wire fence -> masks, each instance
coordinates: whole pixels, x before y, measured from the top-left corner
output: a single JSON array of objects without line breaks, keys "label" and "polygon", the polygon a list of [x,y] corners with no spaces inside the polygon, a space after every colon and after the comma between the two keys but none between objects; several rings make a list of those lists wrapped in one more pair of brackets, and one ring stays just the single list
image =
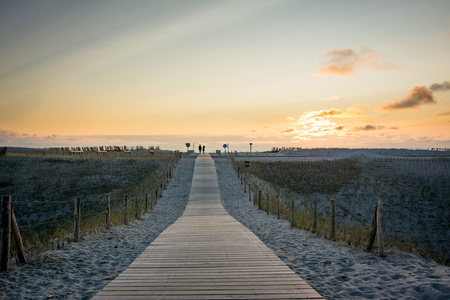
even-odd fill
[{"label": "wire fence", "polygon": [[[49,200],[29,201],[12,198],[10,205],[17,217],[18,228],[22,237],[24,249],[27,256],[41,258],[46,251],[61,248],[88,235],[116,226],[130,223],[141,218],[146,213],[153,209],[172,178],[180,156],[172,156],[158,160],[158,168],[151,171],[119,191],[113,191],[99,197],[95,195],[84,198],[80,197],[70,200]],[[11,249],[9,257],[9,261],[17,260],[17,245],[11,242]],[[2,206],[0,217],[5,214]],[[3,229],[0,238],[4,240]],[[6,223],[1,218],[0,223]]]},{"label": "wire fence", "polygon": [[[449,162],[448,158],[416,159],[377,159],[370,161],[372,170],[364,170],[369,162],[360,163],[356,161],[347,159],[317,162],[280,162],[272,163],[251,161],[247,159],[235,159],[231,157],[234,168],[250,201],[261,210],[291,222],[291,226],[311,231],[320,236],[362,249],[369,250],[375,249],[383,255],[385,242],[388,248],[418,253],[445,265],[450,264],[448,244],[442,244],[436,231],[448,232],[448,221],[434,214],[432,220],[422,212],[437,209],[441,211],[448,207],[449,175]],[[421,239],[414,239],[415,230],[407,230],[409,223],[417,230],[421,224],[421,219],[433,222],[433,231]],[[419,219],[415,223],[408,219],[408,209],[414,218]],[[383,236],[377,236],[376,231],[383,232]],[[378,247],[373,248],[374,243],[381,242]],[[358,187],[366,193],[359,192]],[[403,189],[409,193],[403,193]]]}]

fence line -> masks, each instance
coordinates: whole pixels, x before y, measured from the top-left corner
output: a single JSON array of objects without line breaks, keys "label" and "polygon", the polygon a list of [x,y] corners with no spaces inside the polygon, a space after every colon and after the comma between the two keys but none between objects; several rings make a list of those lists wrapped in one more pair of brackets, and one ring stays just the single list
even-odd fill
[{"label": "fence line", "polygon": [[[241,180],[241,185],[244,185],[243,193],[249,192],[249,201],[253,201],[253,205],[266,212],[275,214],[278,218],[282,218],[290,221],[292,227],[297,227],[314,232],[319,235],[323,235],[331,240],[342,240],[350,245],[353,241],[354,246],[358,246],[362,243],[363,225],[358,232],[353,233],[346,233],[343,225],[336,222],[336,199],[330,198],[330,216],[328,220],[319,215],[318,204],[318,199],[315,198],[311,207],[304,206],[304,203],[300,202],[300,208],[295,205],[295,198],[281,189],[278,189],[260,180],[256,180],[249,174],[248,169],[251,163],[244,161],[245,166],[244,168],[232,158],[234,168]],[[378,243],[378,255],[384,257],[384,244],[382,208],[382,202],[380,198],[375,211],[377,218],[375,225],[376,238]],[[265,197],[261,197],[264,192]],[[366,248],[370,251],[372,248]]]},{"label": "fence line", "polygon": [[[27,246],[22,250],[29,256],[36,256],[45,251],[63,247],[67,244],[79,241],[83,235],[99,232],[102,229],[110,230],[113,225],[129,224],[129,220],[134,218],[136,220],[153,208],[157,204],[158,198],[162,197],[162,193],[166,188],[173,176],[174,169],[178,161],[178,156],[176,162],[166,162],[162,169],[149,179],[154,179],[152,184],[148,187],[149,182],[139,183],[135,189],[136,195],[131,197],[127,195],[124,207],[117,206],[117,201],[112,203],[111,198],[108,194],[106,201],[90,201],[89,204],[95,206],[94,208],[97,212],[85,214],[83,211],[92,210],[92,207],[87,208],[83,206],[83,199],[79,197],[75,197],[75,207],[72,217],[66,217],[34,223],[22,224],[17,227],[17,231],[21,230],[24,238],[24,244]],[[11,245],[8,237],[8,242],[6,242],[6,237],[11,236],[7,229],[2,229],[2,249],[10,249]],[[6,250],[2,252],[5,256],[8,263],[18,255]],[[2,216],[2,219],[5,224],[12,222],[7,216]],[[128,201],[128,199],[134,199],[134,208]],[[121,214],[124,221],[122,224],[118,219]],[[11,199],[9,206],[14,206],[14,199]],[[7,207],[3,207],[3,215],[8,209]],[[2,262],[2,271],[8,267],[3,268],[3,259]],[[67,201],[57,201],[60,202],[67,203]]]}]

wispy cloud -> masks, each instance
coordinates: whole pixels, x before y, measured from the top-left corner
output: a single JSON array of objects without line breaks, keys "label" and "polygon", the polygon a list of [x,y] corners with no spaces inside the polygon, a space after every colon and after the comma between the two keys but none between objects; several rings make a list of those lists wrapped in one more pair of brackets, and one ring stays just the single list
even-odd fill
[{"label": "wispy cloud", "polygon": [[317,73],[320,75],[346,76],[355,74],[358,69],[363,66],[367,66],[372,69],[377,70],[384,70],[399,69],[399,66],[387,60],[388,55],[377,52],[368,47],[362,47],[359,52],[352,49],[336,49],[330,50],[321,55],[321,60],[325,60],[324,67]]},{"label": "wispy cloud", "polygon": [[369,131],[380,130],[385,128],[385,126],[379,125],[364,125],[366,126],[358,127],[353,128],[353,131]]},{"label": "wispy cloud", "polygon": [[442,112],[437,114],[436,116],[439,117],[450,116],[450,111],[445,111],[447,112]]},{"label": "wispy cloud", "polygon": [[73,136],[67,136],[54,134],[46,135],[29,134],[0,128],[0,146],[16,147],[59,147],[82,146],[116,145],[137,145],[150,143],[150,145],[159,145],[164,147],[164,145],[172,145],[172,139],[176,140],[176,143],[180,145],[185,145],[182,141],[186,138],[174,137],[165,137],[162,139],[157,136],[113,136],[105,135]]},{"label": "wispy cloud", "polygon": [[434,92],[439,91],[445,91],[450,90],[450,81],[444,81],[444,82],[440,84],[438,83],[432,84],[429,88],[430,90]]},{"label": "wispy cloud", "polygon": [[[75,30],[79,39],[69,46],[55,52],[55,48],[61,43],[55,43],[50,47],[43,47],[39,44],[32,44],[26,55],[35,59],[24,62],[17,58],[7,71],[1,70],[0,76],[21,82],[27,81],[40,87],[44,87],[56,85],[55,81],[70,80],[79,77],[83,78],[86,74],[129,61],[155,50],[170,47],[187,39],[196,37],[242,20],[252,15],[258,14],[277,5],[280,1],[262,2],[257,5],[248,3],[243,4],[230,2],[211,2],[201,5],[180,4],[178,8],[186,12],[182,14],[174,13],[170,3],[153,4],[150,0],[141,9],[149,12],[144,19],[142,16],[128,22],[118,30],[103,30],[99,29],[91,31],[81,28],[77,28],[84,33],[80,34],[75,26],[68,28],[62,26],[61,30]],[[103,19],[107,27],[113,28],[115,16],[109,14],[110,8],[104,7]],[[75,21],[90,24],[99,23],[91,17],[99,15],[91,13]],[[249,58],[247,53],[232,51],[231,56],[243,58]],[[74,22],[74,14],[68,13],[61,15],[61,19],[69,18],[69,22]],[[39,55],[33,52],[45,48]],[[155,10],[155,6],[161,7]],[[40,40],[37,36],[34,40]]]},{"label": "wispy cloud", "polygon": [[324,99],[327,101],[336,101],[340,100],[340,97],[337,95],[333,95],[327,98]]},{"label": "wispy cloud", "polygon": [[57,135],[43,136],[38,136],[35,134],[22,133],[15,131],[0,129],[0,145],[23,145],[37,143],[42,142],[46,140],[55,139],[59,137]]},{"label": "wispy cloud", "polygon": [[329,110],[323,110],[318,112],[315,116],[325,117],[330,116],[339,116],[344,115],[343,111],[339,109],[333,108]]},{"label": "wispy cloud", "polygon": [[395,110],[401,110],[408,109],[417,108],[421,105],[426,104],[433,104],[437,103],[433,94],[431,90],[424,86],[416,86],[401,100],[396,99],[392,100],[390,104],[383,106],[382,109],[390,111]]},{"label": "wispy cloud", "polygon": [[296,132],[296,129],[294,128],[289,128],[287,129],[282,131],[282,133],[291,133]]}]

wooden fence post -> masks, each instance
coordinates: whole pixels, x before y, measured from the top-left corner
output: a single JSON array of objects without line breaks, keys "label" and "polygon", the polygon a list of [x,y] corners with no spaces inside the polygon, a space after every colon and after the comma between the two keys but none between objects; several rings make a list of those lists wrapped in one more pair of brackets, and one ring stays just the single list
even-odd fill
[{"label": "wooden fence post", "polygon": [[268,192],[266,195],[266,213],[269,214],[269,208],[270,200],[270,196]]},{"label": "wooden fence post", "polygon": [[279,201],[279,195],[276,195],[276,209],[277,219],[281,218],[280,217]]},{"label": "wooden fence post", "polygon": [[150,197],[150,210],[154,209],[153,208],[154,202],[153,203],[153,198],[154,194],[152,190]]},{"label": "wooden fence post", "polygon": [[79,241],[80,228],[81,214],[81,200],[78,196],[75,201],[74,218],[74,241],[77,242]]},{"label": "wooden fence post", "polygon": [[318,213],[318,198],[315,198],[314,202],[313,215],[313,232],[316,232],[317,230]]},{"label": "wooden fence post", "polygon": [[244,193],[246,193],[246,186],[247,184],[246,179],[244,179]]},{"label": "wooden fence post", "polygon": [[251,193],[252,195],[251,191],[250,184],[248,186],[249,196],[249,200],[251,203]]},{"label": "wooden fence post", "polygon": [[336,227],[335,229],[336,224],[335,213],[335,200],[336,199],[332,198],[330,200],[330,206],[331,210],[330,215],[331,226],[330,239],[333,240],[335,239],[335,235]]},{"label": "wooden fence post", "polygon": [[294,198],[291,198],[291,227],[294,227],[295,223],[294,225],[295,213],[295,207]]},{"label": "wooden fence post", "polygon": [[15,217],[13,208],[11,206],[11,223],[12,235],[14,239],[17,249],[17,256],[20,263],[27,264],[27,262],[23,245],[20,233]]},{"label": "wooden fence post", "polygon": [[128,225],[127,211],[128,201],[128,195],[126,195],[124,205],[124,225]]},{"label": "wooden fence post", "polygon": [[135,204],[135,219],[139,219],[139,207],[138,202],[138,198],[136,195]]},{"label": "wooden fence post", "polygon": [[3,196],[3,202],[2,225],[2,245],[1,268],[1,272],[5,272],[9,270],[10,243],[11,239],[11,196]]},{"label": "wooden fence post", "polygon": [[378,253],[380,257],[384,257],[385,256],[384,249],[384,244],[383,223],[383,210],[382,199],[378,199],[377,216],[377,233],[378,249]]},{"label": "wooden fence post", "polygon": [[261,190],[258,190],[258,209],[261,210],[261,197],[262,199],[261,194]]},{"label": "wooden fence post", "polygon": [[110,196],[107,196],[107,203],[106,220],[106,229],[109,230],[110,230],[110,221],[111,211],[110,200]]},{"label": "wooden fence post", "polygon": [[368,244],[366,250],[366,251],[370,251],[372,250],[376,235],[377,229],[377,218],[378,202],[376,206],[372,223],[371,231],[369,237]]}]

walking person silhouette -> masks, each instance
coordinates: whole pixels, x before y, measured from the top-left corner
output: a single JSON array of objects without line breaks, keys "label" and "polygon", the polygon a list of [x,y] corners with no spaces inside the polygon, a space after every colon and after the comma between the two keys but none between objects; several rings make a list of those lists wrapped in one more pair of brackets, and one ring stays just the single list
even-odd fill
[{"label": "walking person silhouette", "polygon": [[200,145],[199,143],[198,150],[199,148],[199,153],[201,153],[202,149],[201,143]]},{"label": "walking person silhouette", "polygon": [[205,153],[205,145],[202,146],[203,154]]}]

